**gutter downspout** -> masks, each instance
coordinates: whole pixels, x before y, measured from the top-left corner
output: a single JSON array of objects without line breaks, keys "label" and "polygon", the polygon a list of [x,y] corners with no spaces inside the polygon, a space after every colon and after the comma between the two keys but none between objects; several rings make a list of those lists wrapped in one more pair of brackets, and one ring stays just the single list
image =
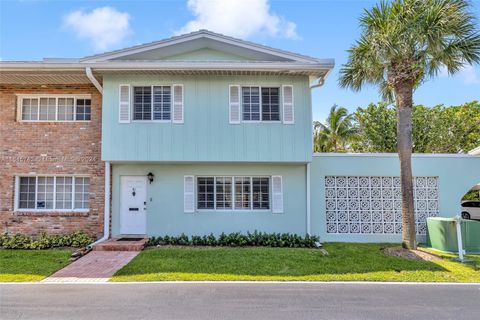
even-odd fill
[{"label": "gutter downspout", "polygon": [[86,75],[92,83],[103,96],[103,88],[96,78],[94,76],[90,67],[86,67],[85,71]]},{"label": "gutter downspout", "polygon": [[[92,243],[87,246],[87,249],[92,249],[95,245],[108,239],[110,232],[110,175],[111,169],[110,162],[106,160],[105,165],[105,173],[104,184],[105,182],[104,191],[104,227],[103,236],[99,239]],[[88,78],[101,94],[103,95],[103,88],[94,76],[90,67],[85,67],[85,73]]]},{"label": "gutter downspout", "polygon": [[306,231],[307,235],[311,235],[311,178],[310,180],[311,172],[311,163],[307,163],[306,168],[306,189],[307,195],[306,200],[307,204],[306,219]]},{"label": "gutter downspout", "polygon": [[95,245],[108,239],[109,238],[110,228],[110,173],[111,169],[109,161],[105,161],[105,184],[104,207],[104,230],[102,238],[101,238],[90,244],[86,247],[89,249],[93,248]]},{"label": "gutter downspout", "polygon": [[455,218],[456,230],[457,240],[458,252],[459,260],[460,262],[464,262],[464,252],[462,240],[461,225],[462,220],[460,216],[456,216]]},{"label": "gutter downspout", "polygon": [[[307,204],[306,219],[306,231],[307,235],[311,235],[311,163],[307,163],[306,168],[306,185],[307,195],[306,200]],[[309,88],[312,90],[313,89],[323,86],[325,82],[325,79],[331,71],[330,69],[327,74],[320,78],[320,77],[316,79],[316,83],[312,81],[313,85],[312,83]],[[313,131],[312,133],[312,142],[313,140]]]}]

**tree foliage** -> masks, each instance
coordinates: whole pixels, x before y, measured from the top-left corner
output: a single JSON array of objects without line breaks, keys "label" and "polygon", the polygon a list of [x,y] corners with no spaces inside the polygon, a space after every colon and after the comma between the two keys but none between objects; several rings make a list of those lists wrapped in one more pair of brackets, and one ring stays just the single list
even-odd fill
[{"label": "tree foliage", "polygon": [[314,122],[314,152],[337,152],[346,150],[349,146],[349,144],[354,138],[356,132],[352,122],[353,122],[353,115],[348,113],[346,108],[335,105],[330,109],[329,115],[325,123],[318,122]]},{"label": "tree foliage", "polygon": [[[456,106],[450,106],[438,105],[431,108],[421,105],[413,106],[413,151],[417,153],[464,153],[480,145],[480,102],[475,101]],[[377,104],[371,104],[365,108],[358,108],[354,113],[354,124],[357,128],[357,134],[351,142],[349,151],[358,152],[396,152],[396,121],[395,107],[381,102]]]}]

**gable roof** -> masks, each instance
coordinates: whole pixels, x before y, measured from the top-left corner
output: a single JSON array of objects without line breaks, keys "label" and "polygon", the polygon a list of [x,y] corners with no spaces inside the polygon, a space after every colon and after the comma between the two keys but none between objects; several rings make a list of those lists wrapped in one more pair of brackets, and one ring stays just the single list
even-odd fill
[{"label": "gable roof", "polygon": [[[187,34],[145,44],[77,59],[47,58],[42,61],[0,61],[0,83],[38,83],[38,74],[47,75],[57,84],[67,80],[68,75],[58,75],[62,73],[85,73],[87,69],[99,80],[105,73],[140,74],[194,74],[227,75],[263,74],[302,75],[310,76],[311,82],[322,83],[334,66],[334,59],[319,59],[242,40],[205,30],[201,30]],[[192,53],[204,49],[213,49],[210,53],[215,51],[221,55],[221,59],[215,59],[219,55],[211,54],[198,55],[196,59],[191,59]],[[83,80],[89,80],[83,76]]]},{"label": "gable roof", "polygon": [[96,62],[112,60],[134,60],[127,57],[133,56],[155,50],[159,51],[170,49],[168,53],[173,54],[183,51],[179,50],[174,50],[185,44],[194,44],[191,46],[185,46],[188,51],[191,51],[202,48],[206,48],[223,49],[227,51],[237,51],[239,56],[248,55],[254,56],[256,54],[260,57],[270,57],[272,58],[264,61],[284,61],[306,63],[320,63],[322,60],[304,55],[274,48],[239,39],[206,30],[200,30],[198,31],[153,42],[104,53],[82,58],[78,61],[85,62]]}]

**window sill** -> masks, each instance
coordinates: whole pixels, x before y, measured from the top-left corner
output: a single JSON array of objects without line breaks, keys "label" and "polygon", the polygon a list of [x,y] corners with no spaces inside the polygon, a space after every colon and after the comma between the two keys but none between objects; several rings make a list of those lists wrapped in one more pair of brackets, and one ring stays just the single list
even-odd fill
[{"label": "window sill", "polygon": [[20,120],[17,122],[22,123],[37,123],[42,124],[65,123],[79,123],[83,124],[92,122],[92,120]]},{"label": "window sill", "polygon": [[47,210],[43,211],[35,210],[37,211],[14,211],[14,215],[19,216],[36,216],[61,217],[84,217],[89,216],[89,211],[51,211]]},{"label": "window sill", "polygon": [[253,209],[255,210],[249,209],[243,209],[245,210],[239,209],[235,209],[227,210],[229,209],[224,210],[204,209],[198,209],[193,213],[200,213],[198,214],[207,213],[222,213],[220,214],[230,213],[234,214],[241,213],[247,213],[251,214],[260,213],[271,213],[273,212],[269,209],[257,209],[259,210]]}]

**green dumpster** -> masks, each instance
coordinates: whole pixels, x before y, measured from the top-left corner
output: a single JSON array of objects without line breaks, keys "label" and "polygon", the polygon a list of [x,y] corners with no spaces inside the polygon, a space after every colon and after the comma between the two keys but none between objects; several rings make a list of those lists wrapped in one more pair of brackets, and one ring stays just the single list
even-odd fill
[{"label": "green dumpster", "polygon": [[[442,251],[449,252],[458,252],[458,250],[455,218],[433,217],[429,217],[427,220],[427,245],[432,248]],[[480,222],[472,220],[462,220],[461,226],[463,247],[467,254],[480,253]]]},{"label": "green dumpster", "polygon": [[462,235],[463,245],[466,253],[475,254],[480,254],[480,221],[470,220],[462,220]]}]

